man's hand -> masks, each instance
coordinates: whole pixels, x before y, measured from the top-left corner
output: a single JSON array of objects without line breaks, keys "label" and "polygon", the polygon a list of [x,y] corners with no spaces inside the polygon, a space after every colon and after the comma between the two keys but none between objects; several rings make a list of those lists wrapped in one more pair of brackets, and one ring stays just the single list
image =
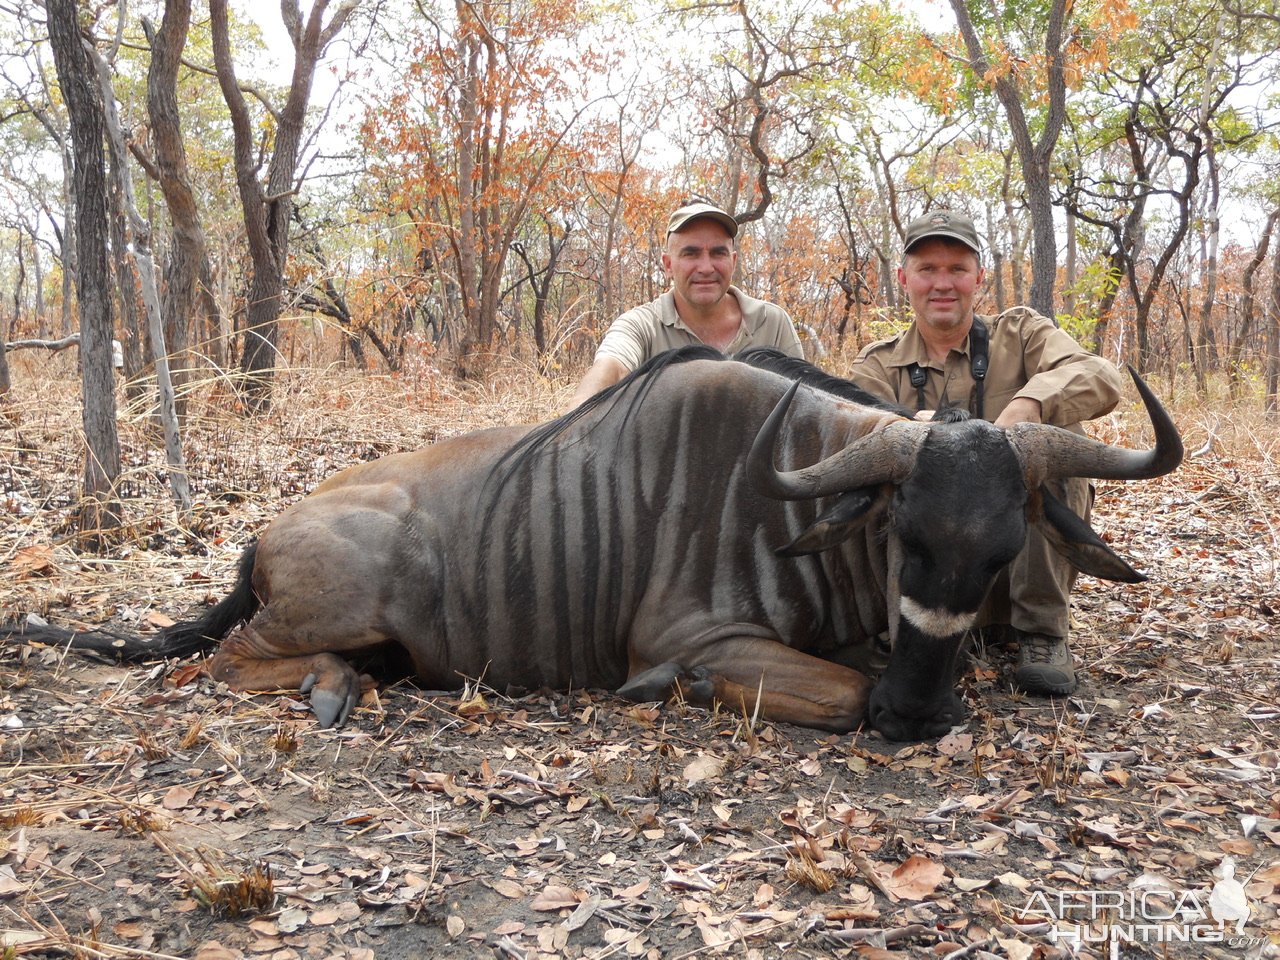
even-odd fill
[{"label": "man's hand", "polygon": [[1004,409],[994,422],[995,427],[1007,428],[1019,422],[1042,423],[1042,406],[1038,400],[1020,397],[1012,400]]}]

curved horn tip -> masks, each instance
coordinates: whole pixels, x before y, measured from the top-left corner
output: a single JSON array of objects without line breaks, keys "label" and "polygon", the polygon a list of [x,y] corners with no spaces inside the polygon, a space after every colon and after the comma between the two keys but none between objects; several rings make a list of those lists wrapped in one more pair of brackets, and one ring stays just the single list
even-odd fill
[{"label": "curved horn tip", "polygon": [[1132,364],[1125,365],[1138,391],[1156,432],[1157,448],[1163,448],[1163,456],[1161,464],[1151,476],[1159,476],[1173,471],[1183,460],[1185,451],[1180,434],[1171,416],[1152,388],[1145,381]]},{"label": "curved horn tip", "polygon": [[1163,404],[1161,404],[1156,396],[1154,391],[1148,384],[1145,379],[1138,371],[1133,364],[1126,363],[1126,369],[1134,383],[1143,401],[1145,406],[1150,407],[1152,400],[1163,409]]}]

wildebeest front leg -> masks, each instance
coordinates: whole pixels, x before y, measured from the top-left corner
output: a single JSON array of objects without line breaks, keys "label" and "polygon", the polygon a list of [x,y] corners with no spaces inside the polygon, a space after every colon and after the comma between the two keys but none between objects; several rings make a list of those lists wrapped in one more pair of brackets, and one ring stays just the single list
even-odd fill
[{"label": "wildebeest front leg", "polygon": [[633,676],[618,692],[632,699],[662,699],[678,691],[690,703],[706,707],[717,701],[731,709],[755,713],[759,703],[759,714],[766,719],[837,732],[847,732],[859,726],[865,714],[873,681],[858,671],[800,652],[768,638],[732,637],[712,641],[697,652],[697,662],[687,665],[665,662]]},{"label": "wildebeest front leg", "polygon": [[358,674],[346,661],[331,653],[323,652],[303,655],[281,656],[281,651],[266,641],[253,627],[246,625],[236,630],[223,641],[219,650],[207,663],[210,676],[239,692],[285,689],[297,689],[310,696],[310,705],[322,727],[342,726],[365,690],[373,688],[374,682],[369,676]]}]

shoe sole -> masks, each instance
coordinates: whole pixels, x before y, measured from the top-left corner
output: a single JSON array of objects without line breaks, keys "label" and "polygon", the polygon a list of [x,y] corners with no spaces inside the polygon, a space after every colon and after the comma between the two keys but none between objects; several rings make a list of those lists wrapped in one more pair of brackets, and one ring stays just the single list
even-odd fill
[{"label": "shoe sole", "polygon": [[1069,681],[1051,680],[1041,675],[1036,671],[1023,669],[1015,673],[1015,684],[1025,692],[1055,695],[1064,695],[1072,693],[1078,686],[1078,682],[1074,677]]}]

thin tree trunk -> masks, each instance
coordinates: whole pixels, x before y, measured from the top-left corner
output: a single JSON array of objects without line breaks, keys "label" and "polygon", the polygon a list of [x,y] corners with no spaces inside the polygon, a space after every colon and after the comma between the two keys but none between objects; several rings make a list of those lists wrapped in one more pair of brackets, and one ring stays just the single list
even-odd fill
[{"label": "thin tree trunk", "polygon": [[1064,34],[1069,0],[1050,0],[1045,25],[1044,53],[1046,68],[1045,89],[1026,93],[1027,98],[1044,96],[1048,107],[1040,119],[1038,137],[1033,141],[1023,105],[1023,96],[1014,73],[993,70],[983,42],[974,26],[967,4],[975,0],[949,0],[967,51],[969,67],[980,81],[994,75],[994,91],[1005,112],[1013,142],[1018,152],[1032,233],[1032,279],[1029,302],[1032,309],[1050,318],[1055,318],[1054,291],[1056,276],[1056,240],[1053,221],[1049,166],[1066,114]]},{"label": "thin tree trunk", "polygon": [[94,49],[86,48],[96,70],[105,108],[102,115],[117,161],[115,165],[119,194],[130,231],[127,247],[137,268],[153,353],[158,386],[159,409],[172,494],[184,513],[190,510],[191,499],[175,404],[174,389],[170,377],[168,352],[166,348],[159,293],[151,250],[151,226],[138,212],[127,167],[128,154],[122,128],[117,114],[108,64]]},{"label": "thin tree trunk", "polygon": [[49,335],[48,319],[46,315],[46,306],[43,294],[43,268],[39,248],[33,233],[32,237],[33,257],[33,268],[35,276],[35,306],[37,325],[37,335],[43,338]]},{"label": "thin tree trunk", "polygon": [[[123,357],[126,395],[132,400],[142,395],[146,370],[152,359],[151,353],[146,347],[145,321],[140,321],[137,296],[138,280],[133,266],[126,256],[112,256],[119,305],[118,322]],[[109,178],[111,245],[113,251],[128,250],[128,233],[122,199],[119,193],[120,175],[114,166],[120,162],[112,149],[109,162],[114,177]]]},{"label": "thin tree trunk", "polygon": [[991,244],[991,270],[994,281],[996,309],[997,314],[1004,312],[1006,308],[1006,300],[1004,278],[1005,260],[1003,243],[996,242],[997,235],[996,216],[994,211],[995,203],[987,202],[986,207],[987,235]]},{"label": "thin tree trunk", "polygon": [[1218,274],[1218,252],[1220,235],[1219,180],[1214,142],[1210,137],[1206,143],[1206,155],[1209,177],[1209,193],[1207,197],[1204,219],[1207,223],[1206,250],[1203,258],[1205,278],[1204,283],[1204,296],[1199,313],[1199,320],[1193,361],[1197,371],[1197,384],[1202,387],[1202,396],[1207,390],[1206,372],[1217,367],[1218,354],[1212,314],[1216,299]]},{"label": "thin tree trunk", "polygon": [[166,264],[163,309],[165,341],[179,368],[172,372],[180,417],[184,411],[183,386],[189,379],[191,333],[197,314],[207,319],[210,305],[216,310],[216,302],[204,294],[201,274],[207,262],[206,241],[189,178],[176,91],[177,76],[190,25],[191,0],[166,0],[164,16],[158,31],[145,18],[143,24],[153,48],[147,83],[147,101],[155,159],[155,171],[171,220],[172,249]]},{"label": "thin tree trunk", "polygon": [[293,208],[294,180],[314,74],[319,57],[358,6],[361,0],[342,0],[327,26],[322,21],[330,0],[314,0],[309,16],[303,20],[297,0],[281,0],[281,14],[295,50],[293,73],[284,107],[274,114],[276,123],[265,188],[258,180],[257,134],[237,80],[230,50],[227,0],[209,0],[213,52],[219,84],[231,117],[237,185],[244,218],[252,268],[241,370],[246,376],[246,409],[258,412],[269,408],[272,374],[278,359],[278,320],[282,308],[283,276],[288,258],[288,234]]},{"label": "thin tree trunk", "polygon": [[[4,403],[11,388],[10,369],[7,361],[6,332],[7,324],[0,323],[0,403]],[[15,283],[15,321],[20,299],[21,279]],[[18,233],[19,250],[21,249],[22,233]],[[19,253],[19,263],[21,263],[21,253]],[[19,274],[21,278],[21,269]]]},{"label": "thin tree trunk", "polygon": [[1067,230],[1066,251],[1066,287],[1063,298],[1063,313],[1069,316],[1075,316],[1077,295],[1075,289],[1077,278],[1078,268],[1077,223],[1076,218],[1068,213],[1066,217]]},{"label": "thin tree trunk", "polygon": [[24,244],[24,236],[21,230],[16,230],[15,235],[16,274],[14,283],[13,306],[13,315],[9,325],[11,331],[16,331],[21,318],[23,293],[26,275],[26,270]]},{"label": "thin tree trunk", "polygon": [[102,109],[94,83],[94,69],[78,29],[76,0],[46,0],[48,28],[58,79],[69,117],[74,165],[74,193],[78,212],[75,242],[77,258],[76,284],[80,315],[83,424],[87,447],[84,478],[84,497],[78,523],[86,542],[93,546],[101,545],[103,532],[119,526],[121,515],[116,490],[120,461],[112,364],[112,323],[107,241],[108,231]]},{"label": "thin tree trunk", "polygon": [[[1105,348],[1111,320],[1111,313],[1120,288],[1119,280],[1124,270],[1124,258],[1118,247],[1113,247],[1108,259],[1108,277],[1102,294],[1092,308],[1092,312],[1096,319],[1090,339],[1089,346],[1093,353],[1101,355]],[[1117,353],[1118,358],[1123,360],[1123,353]]]},{"label": "thin tree trunk", "polygon": [[1276,243],[1273,255],[1271,285],[1267,316],[1267,334],[1266,341],[1264,406],[1268,414],[1273,415],[1280,414],[1280,243]]},{"label": "thin tree trunk", "polygon": [[[1242,366],[1244,350],[1252,334],[1257,305],[1254,290],[1257,272],[1266,259],[1274,230],[1280,218],[1280,209],[1275,209],[1269,216],[1253,256],[1244,270],[1242,284],[1243,290],[1240,309],[1241,317],[1238,333],[1231,347],[1228,371],[1231,395],[1238,398],[1240,391]],[[1264,329],[1264,344],[1267,337]]]},{"label": "thin tree trunk", "polygon": [[1012,152],[1006,152],[1003,159],[1002,198],[1009,237],[1009,255],[1007,259],[1014,302],[1020,304],[1025,302],[1022,262],[1022,241],[1018,227],[1017,215],[1013,203],[1012,170]]},{"label": "thin tree trunk", "polygon": [[477,297],[479,278],[477,259],[478,244],[475,201],[476,177],[475,144],[479,130],[479,72],[480,44],[469,24],[470,20],[462,0],[457,0],[460,29],[463,33],[459,45],[465,73],[460,88],[458,170],[457,176],[459,231],[455,255],[458,261],[465,331],[458,352],[459,373],[465,376],[470,372],[468,368],[469,356],[476,347],[483,344]]}]

